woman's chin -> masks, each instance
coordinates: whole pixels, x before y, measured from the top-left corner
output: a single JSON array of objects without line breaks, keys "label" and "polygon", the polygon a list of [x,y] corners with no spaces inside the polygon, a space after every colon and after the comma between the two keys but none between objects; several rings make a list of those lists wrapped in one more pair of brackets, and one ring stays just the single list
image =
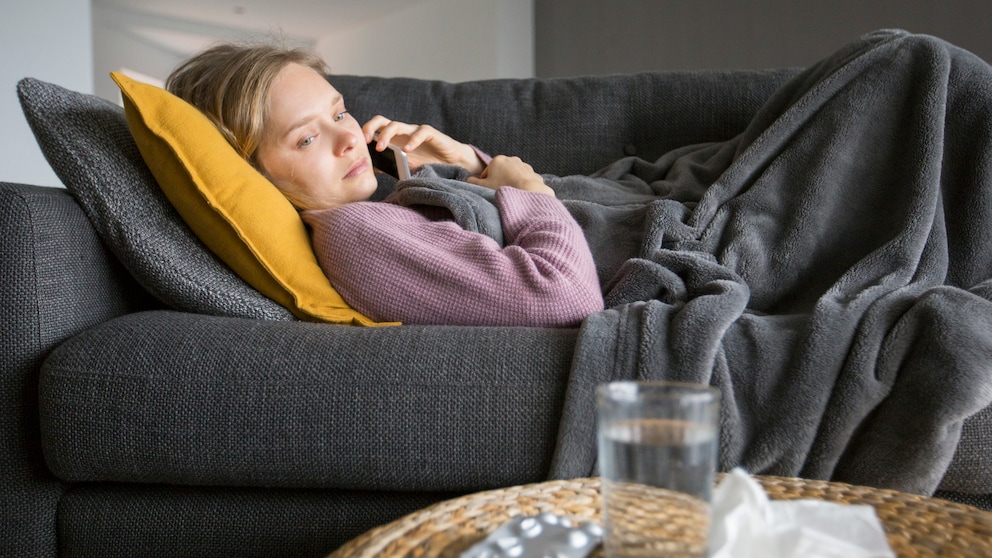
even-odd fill
[{"label": "woman's chin", "polygon": [[360,194],[356,197],[363,201],[369,200],[375,193],[378,187],[378,182],[374,172],[370,172],[357,178],[361,179],[361,184],[355,191]]}]

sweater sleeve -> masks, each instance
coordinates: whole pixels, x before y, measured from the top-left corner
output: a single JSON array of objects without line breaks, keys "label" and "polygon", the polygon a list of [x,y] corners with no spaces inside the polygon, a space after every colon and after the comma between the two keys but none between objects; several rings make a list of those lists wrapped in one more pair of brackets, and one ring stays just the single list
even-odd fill
[{"label": "sweater sleeve", "polygon": [[580,227],[560,202],[553,197],[508,187],[497,190],[496,201],[503,221],[505,246],[501,246],[489,237],[463,229],[451,221],[432,221],[412,209],[387,203],[358,202],[327,210],[303,212],[303,217],[310,226],[318,262],[342,297],[357,310],[377,321],[399,321],[409,324],[485,325],[565,327],[577,326],[587,314],[603,310],[603,300],[591,254]]}]

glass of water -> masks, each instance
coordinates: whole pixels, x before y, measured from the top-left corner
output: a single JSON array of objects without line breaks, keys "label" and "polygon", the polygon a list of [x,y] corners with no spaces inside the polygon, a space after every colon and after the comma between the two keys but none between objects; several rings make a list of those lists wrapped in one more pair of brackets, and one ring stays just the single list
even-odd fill
[{"label": "glass of water", "polygon": [[604,548],[606,556],[638,557],[642,556],[691,557],[706,557],[710,515],[710,504],[718,453],[720,392],[710,386],[667,382],[614,382],[597,387],[597,409],[599,465],[602,482],[603,517],[605,525]]}]

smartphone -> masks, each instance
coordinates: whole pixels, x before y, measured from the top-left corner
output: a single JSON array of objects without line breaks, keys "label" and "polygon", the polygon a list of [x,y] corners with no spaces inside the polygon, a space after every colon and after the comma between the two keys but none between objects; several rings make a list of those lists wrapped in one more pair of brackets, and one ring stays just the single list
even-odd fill
[{"label": "smartphone", "polygon": [[411,177],[408,159],[406,153],[400,148],[392,144],[388,145],[387,149],[381,152],[375,150],[376,141],[371,142],[367,145],[375,168],[399,179],[407,179]]}]

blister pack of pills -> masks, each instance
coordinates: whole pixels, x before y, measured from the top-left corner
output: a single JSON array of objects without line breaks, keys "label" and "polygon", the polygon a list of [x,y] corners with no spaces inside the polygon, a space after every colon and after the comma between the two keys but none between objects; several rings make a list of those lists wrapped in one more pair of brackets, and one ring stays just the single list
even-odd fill
[{"label": "blister pack of pills", "polygon": [[584,558],[602,541],[603,529],[598,524],[591,522],[574,523],[570,520],[550,513],[544,513],[535,517],[527,516],[518,516],[504,524],[482,541],[461,554],[461,558]]}]

